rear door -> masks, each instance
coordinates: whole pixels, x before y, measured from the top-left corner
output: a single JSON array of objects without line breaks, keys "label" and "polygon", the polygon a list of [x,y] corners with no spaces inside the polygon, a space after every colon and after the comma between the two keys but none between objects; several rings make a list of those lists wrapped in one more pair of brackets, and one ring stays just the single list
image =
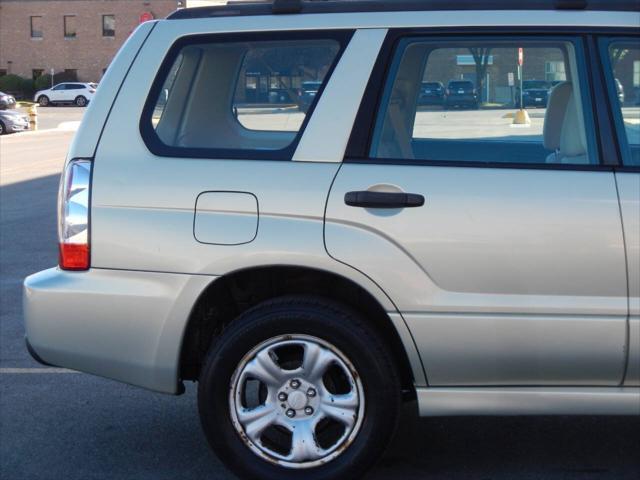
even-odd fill
[{"label": "rear door", "polygon": [[600,51],[609,93],[609,100],[614,118],[622,165],[616,169],[616,178],[619,194],[626,250],[629,287],[629,335],[628,362],[624,384],[630,386],[640,386],[640,37],[636,36],[600,38]]},{"label": "rear door", "polygon": [[71,102],[75,100],[75,98],[83,93],[82,91],[84,87],[80,84],[70,84],[72,83],[66,85],[64,92],[64,96],[63,101]]},{"label": "rear door", "polygon": [[[369,84],[370,97],[363,102],[345,161],[334,182],[327,205],[325,239],[328,252],[338,260],[364,272],[384,288],[401,311],[415,339],[431,385],[618,385],[622,380],[625,362],[627,306],[624,245],[614,173],[599,160],[582,40],[565,36],[402,36],[388,38],[384,50],[391,51],[387,79],[379,68]],[[475,75],[480,110],[444,111],[441,105],[417,107],[421,82],[448,82]],[[516,116],[516,81],[543,80],[557,84],[547,106]],[[523,72],[518,78],[518,49],[524,52]]]}]

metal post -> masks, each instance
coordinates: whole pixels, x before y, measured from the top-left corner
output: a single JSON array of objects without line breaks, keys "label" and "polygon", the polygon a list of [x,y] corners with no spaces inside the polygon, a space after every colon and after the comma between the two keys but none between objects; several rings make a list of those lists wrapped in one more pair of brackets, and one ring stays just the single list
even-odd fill
[{"label": "metal post", "polygon": [[520,85],[520,109],[524,109],[523,96],[523,68],[520,64],[518,67],[519,71]]}]

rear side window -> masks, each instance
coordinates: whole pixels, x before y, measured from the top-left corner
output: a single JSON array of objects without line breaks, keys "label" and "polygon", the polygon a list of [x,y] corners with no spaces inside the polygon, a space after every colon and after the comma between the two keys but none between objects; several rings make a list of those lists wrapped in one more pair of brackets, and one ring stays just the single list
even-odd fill
[{"label": "rear side window", "polygon": [[[370,151],[370,157],[415,161],[537,164],[592,165],[598,163],[592,124],[592,115],[580,42],[569,39],[553,39],[476,37],[462,39],[443,39],[407,38],[400,42],[392,64],[379,111]],[[432,88],[441,84],[445,88]]]},{"label": "rear side window", "polygon": [[[156,80],[143,114],[141,129],[147,145],[155,153],[161,155],[218,158],[290,159],[312,109],[317,101],[350,34],[339,33],[278,35],[224,36],[212,36],[204,39],[181,41],[173,47]],[[312,102],[307,89],[313,84]]]},{"label": "rear side window", "polygon": [[640,166],[640,39],[619,40],[605,43],[605,54],[608,58],[609,65],[605,66],[607,75],[611,100],[616,118],[619,141],[621,146],[623,165],[628,166]]}]

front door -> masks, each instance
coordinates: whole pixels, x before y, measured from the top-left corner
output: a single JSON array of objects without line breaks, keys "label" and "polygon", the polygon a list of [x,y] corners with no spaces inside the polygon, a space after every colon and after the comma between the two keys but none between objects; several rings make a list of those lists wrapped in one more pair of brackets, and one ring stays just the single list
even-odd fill
[{"label": "front door", "polygon": [[[478,36],[463,38],[410,37],[399,40],[380,101],[371,142],[362,158],[348,158],[335,179],[327,205],[325,239],[329,255],[366,273],[385,290],[401,312],[416,341],[430,385],[618,385],[623,376],[626,344],[627,290],[624,245],[614,174],[599,165],[581,44],[573,38],[519,38]],[[567,75],[551,94],[548,106],[517,115],[509,104],[485,103],[478,109],[443,111],[441,106],[415,107],[422,81],[447,83],[475,69],[481,78],[491,73],[493,98],[507,98],[509,72],[517,67],[518,48],[525,48],[524,79],[544,77],[545,61],[563,61]],[[480,62],[468,66],[469,52]]]},{"label": "front door", "polygon": [[65,94],[66,84],[61,84],[54,86],[50,91],[50,101],[55,102],[64,101],[65,99]]}]

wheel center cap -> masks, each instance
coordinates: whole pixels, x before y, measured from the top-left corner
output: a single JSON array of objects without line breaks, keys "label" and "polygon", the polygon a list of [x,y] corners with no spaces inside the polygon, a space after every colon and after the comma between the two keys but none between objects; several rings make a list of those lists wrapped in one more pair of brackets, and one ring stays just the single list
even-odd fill
[{"label": "wheel center cap", "polygon": [[306,405],[307,401],[306,395],[303,392],[297,391],[289,393],[288,400],[289,407],[295,410],[300,410]]}]

